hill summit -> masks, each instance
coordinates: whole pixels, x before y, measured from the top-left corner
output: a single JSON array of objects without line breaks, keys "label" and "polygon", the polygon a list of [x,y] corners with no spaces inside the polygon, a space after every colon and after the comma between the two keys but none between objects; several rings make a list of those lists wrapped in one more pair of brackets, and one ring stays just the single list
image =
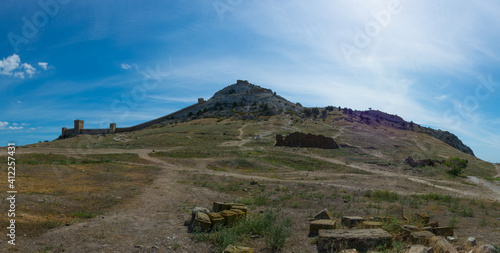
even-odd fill
[{"label": "hill summit", "polygon": [[412,122],[408,122],[396,115],[389,114],[376,110],[360,111],[344,108],[331,106],[310,108],[304,107],[299,103],[293,103],[278,95],[270,89],[264,88],[244,80],[239,80],[234,84],[230,85],[215,93],[209,100],[199,99],[197,104],[192,105],[170,114],[135,126],[123,128],[117,128],[116,124],[112,123],[109,129],[83,129],[83,121],[76,120],[74,129],[63,128],[61,138],[65,138],[80,134],[100,134],[130,132],[153,126],[161,126],[173,123],[205,118],[209,118],[253,120],[265,119],[276,115],[302,121],[325,121],[327,117],[334,117],[334,121],[347,121],[355,125],[369,125],[376,135],[377,127],[388,127],[400,130],[424,133],[433,137],[467,154],[474,155],[473,151],[456,136],[450,132],[423,127]]}]

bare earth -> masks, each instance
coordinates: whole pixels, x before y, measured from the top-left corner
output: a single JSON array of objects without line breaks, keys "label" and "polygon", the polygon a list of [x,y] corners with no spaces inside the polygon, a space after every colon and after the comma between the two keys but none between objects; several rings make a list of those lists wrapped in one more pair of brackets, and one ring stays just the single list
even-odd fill
[{"label": "bare earth", "polygon": [[[142,158],[163,169],[157,176],[153,184],[145,189],[142,194],[130,201],[114,207],[110,212],[95,218],[86,220],[74,225],[56,228],[34,239],[26,240],[21,236],[18,240],[16,248],[21,252],[29,252],[49,246],[56,248],[60,245],[68,252],[207,252],[210,245],[206,243],[193,241],[191,234],[187,233],[187,228],[184,224],[190,217],[189,211],[192,206],[182,206],[188,199],[190,203],[196,203],[200,206],[210,207],[213,200],[232,200],[231,196],[199,187],[178,183],[181,171],[197,171],[197,173],[246,179],[253,179],[276,183],[298,183],[315,184],[321,186],[333,186],[351,190],[358,190],[383,186],[394,187],[394,182],[402,181],[409,182],[417,188],[428,187],[438,189],[452,195],[457,195],[480,198],[499,199],[500,192],[484,193],[493,189],[471,187],[452,181],[435,181],[417,177],[409,177],[388,171],[383,171],[367,164],[347,163],[330,158],[314,157],[330,162],[344,165],[379,175],[378,179],[372,175],[346,175],[360,179],[364,179],[362,183],[354,185],[346,180],[331,179],[316,181],[293,180],[295,176],[304,176],[304,172],[293,172],[283,176],[287,179],[277,179],[253,175],[247,175],[209,170],[203,164],[203,159],[199,160],[200,166],[178,166],[161,159],[148,156],[150,149],[134,149],[130,150],[116,149],[91,149],[87,150],[55,149],[47,149],[29,148],[19,150],[19,153],[47,153],[71,155],[83,154],[136,153]],[[286,247],[283,252],[315,252],[315,246],[301,234],[293,233]],[[331,173],[316,172],[306,173],[311,177],[332,177]],[[307,222],[297,222],[294,226],[299,230],[307,230]],[[234,142],[226,144],[240,146],[246,141],[240,134],[241,143]],[[306,214],[299,214],[297,218],[306,220]],[[412,191],[411,188],[399,193],[406,194]]]}]

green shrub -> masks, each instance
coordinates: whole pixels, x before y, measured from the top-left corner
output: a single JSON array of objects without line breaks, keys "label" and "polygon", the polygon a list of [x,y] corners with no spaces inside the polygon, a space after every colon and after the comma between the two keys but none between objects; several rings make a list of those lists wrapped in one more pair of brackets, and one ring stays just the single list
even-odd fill
[{"label": "green shrub", "polygon": [[473,209],[471,208],[468,209],[470,210],[466,210],[465,207],[461,212],[462,217],[473,217],[474,215]]},{"label": "green shrub", "polygon": [[372,191],[373,190],[368,190],[365,194],[365,196],[375,200],[384,201],[393,202],[399,199],[399,195],[398,193],[387,190],[378,190],[379,189]]},{"label": "green shrub", "polygon": [[425,200],[433,200],[441,202],[446,202],[448,203],[452,201],[453,199],[453,197],[449,195],[442,194],[436,193],[429,193],[427,194],[419,195],[420,197],[421,198]]},{"label": "green shrub", "polygon": [[245,220],[241,220],[233,225],[232,227],[221,227],[217,230],[214,230],[209,233],[204,233],[197,229],[193,230],[193,239],[197,241],[209,241],[213,243],[218,252],[222,252],[229,244],[237,245],[244,241],[248,240],[253,235],[258,235],[264,237],[267,244],[273,250],[282,248],[286,239],[290,234],[290,230],[291,222],[289,218],[283,219],[285,218],[278,219],[278,215],[271,210],[269,210],[261,214],[247,217]]},{"label": "green shrub", "polygon": [[444,165],[450,168],[451,169],[447,172],[450,174],[456,176],[462,176],[463,174],[463,172],[467,166],[468,161],[464,159],[461,159],[457,157],[452,157],[454,158],[450,158],[442,163]]},{"label": "green shrub", "polygon": [[286,238],[290,235],[291,231],[290,230],[291,222],[290,218],[288,218],[278,222],[269,228],[270,229],[265,232],[266,243],[270,248],[274,250],[282,248],[284,246]]}]

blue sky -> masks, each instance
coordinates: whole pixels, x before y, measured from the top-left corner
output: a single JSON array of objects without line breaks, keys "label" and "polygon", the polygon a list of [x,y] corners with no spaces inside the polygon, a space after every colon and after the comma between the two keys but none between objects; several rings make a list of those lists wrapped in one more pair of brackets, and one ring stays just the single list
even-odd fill
[{"label": "blue sky", "polygon": [[57,0],[25,1],[5,0],[0,2],[0,93],[3,108],[0,117],[0,146],[13,139],[20,145],[58,138],[62,127],[71,127],[75,118],[85,120],[85,128],[108,127],[110,122],[116,122],[118,126],[129,126],[164,115],[196,102],[197,97],[210,98],[214,92],[241,79],[272,89],[289,100],[308,106],[332,105],[364,110],[371,108],[402,116],[406,120],[456,133],[483,160],[500,162],[500,35],[500,3],[496,1],[417,1],[403,0],[357,1],[353,0],[317,1],[194,0],[190,1],[91,1]]}]

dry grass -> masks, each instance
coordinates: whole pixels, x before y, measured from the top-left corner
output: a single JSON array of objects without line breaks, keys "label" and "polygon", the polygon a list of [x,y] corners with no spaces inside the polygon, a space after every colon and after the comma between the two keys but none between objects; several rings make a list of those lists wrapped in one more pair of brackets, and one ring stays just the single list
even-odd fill
[{"label": "dry grass", "polygon": [[[81,160],[60,155],[42,154],[30,154],[17,157],[18,164],[15,184],[18,191],[16,204],[20,207],[16,213],[16,222],[21,230],[29,236],[37,235],[47,230],[63,224],[71,224],[81,219],[90,218],[102,213],[106,210],[137,195],[143,187],[147,186],[158,172],[157,168],[146,166],[136,166],[112,162],[116,159],[130,160],[135,161],[138,157],[118,155],[93,155]],[[8,221],[7,217],[2,216],[0,224],[7,227]],[[0,181],[0,188],[7,188],[6,181]]]}]

